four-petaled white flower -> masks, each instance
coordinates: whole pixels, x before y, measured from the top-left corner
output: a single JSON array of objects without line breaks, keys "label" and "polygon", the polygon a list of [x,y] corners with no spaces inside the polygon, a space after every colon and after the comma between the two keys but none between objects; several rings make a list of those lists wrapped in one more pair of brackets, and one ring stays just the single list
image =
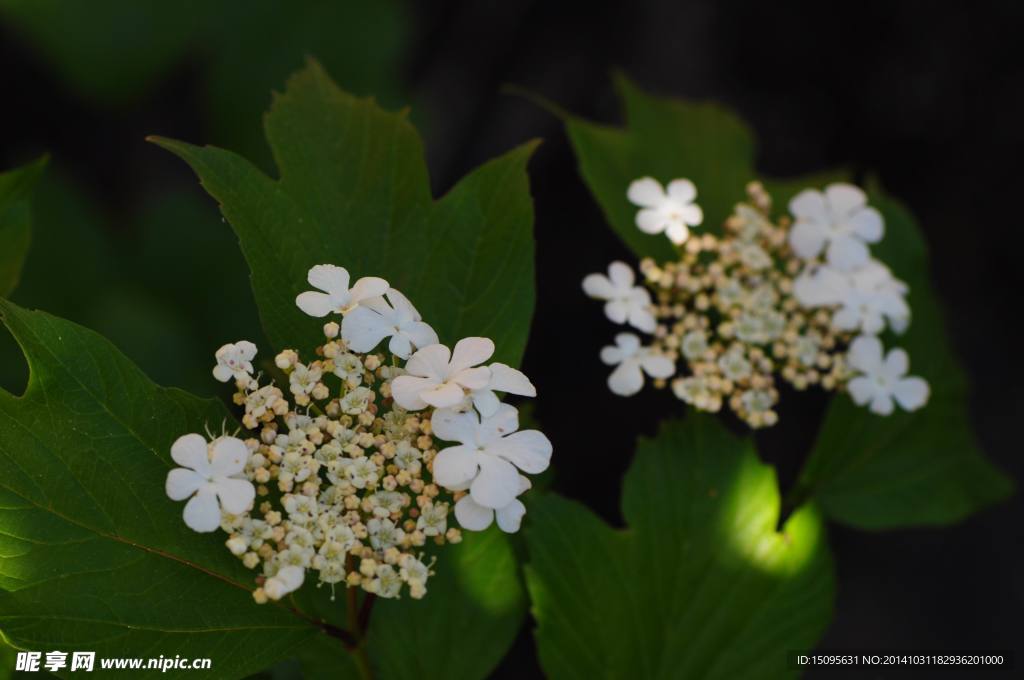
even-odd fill
[{"label": "four-petaled white flower", "polygon": [[290,391],[296,395],[306,395],[312,392],[317,383],[319,382],[322,376],[322,370],[315,366],[311,368],[301,363],[295,365],[294,369],[289,377],[290,387]]},{"label": "four-petaled white flower", "polygon": [[826,265],[811,268],[801,274],[794,282],[794,295],[804,307],[839,306],[832,319],[833,326],[838,330],[876,334],[884,330],[887,321],[896,332],[904,332],[909,322],[910,310],[904,298],[908,288],[902,281],[895,279],[885,265],[873,259],[869,259],[859,268],[851,272],[843,272]]},{"label": "four-petaled white flower", "polygon": [[463,401],[467,393],[488,388],[492,377],[490,369],[479,365],[491,357],[494,351],[494,343],[489,338],[471,337],[460,340],[451,352],[447,346],[439,344],[428,345],[414,353],[405,366],[407,374],[396,377],[392,383],[392,394],[396,403],[407,410],[416,411],[427,407],[444,408],[456,406]]},{"label": "four-petaled white flower", "polygon": [[268,598],[272,600],[279,600],[284,596],[298,589],[303,584],[305,572],[304,568],[300,566],[288,565],[279,569],[275,575],[267,579],[263,586],[263,589]]},{"label": "four-petaled white flower", "polygon": [[689,227],[699,225],[703,219],[703,213],[700,207],[693,202],[697,194],[694,184],[689,179],[676,179],[669,183],[666,191],[658,181],[648,176],[631,182],[627,192],[627,197],[630,202],[642,208],[636,215],[636,224],[640,230],[650,234],[665,233],[672,242],[678,245],[686,241],[689,234]]},{"label": "four-petaled white flower", "polygon": [[[457,520],[463,528],[473,531],[482,531],[488,528],[496,517],[499,528],[506,533],[514,533],[518,531],[521,525],[522,518],[526,512],[524,504],[517,498],[513,499],[509,504],[501,508],[496,509],[484,506],[476,502],[471,494],[467,494],[456,503],[454,512]],[[529,479],[519,474],[519,495],[531,488]]]},{"label": "four-petaled white flower", "polygon": [[386,291],[387,300],[378,297],[367,300],[347,314],[342,322],[341,335],[351,350],[363,353],[371,351],[386,337],[390,337],[389,349],[392,354],[406,360],[414,350],[438,343],[438,336],[430,326],[422,321],[422,317],[409,300],[393,287]]},{"label": "four-petaled white flower", "polygon": [[319,291],[305,291],[296,297],[296,305],[306,314],[316,317],[323,317],[331,313],[347,314],[363,302],[383,295],[389,288],[388,282],[378,277],[366,277],[358,279],[353,286],[349,289],[350,275],[345,268],[327,264],[313,266],[309,271],[307,281]]},{"label": "four-petaled white flower", "polygon": [[882,216],[876,209],[867,206],[865,193],[856,186],[843,183],[836,183],[826,186],[824,193],[810,188],[801,192],[791,200],[789,208],[795,219],[789,238],[791,248],[803,259],[814,259],[825,249],[828,263],[840,270],[849,271],[858,268],[868,260],[869,252],[866,244],[878,242],[882,237],[884,229]]},{"label": "four-petaled white flower", "polygon": [[469,489],[470,495],[477,505],[493,509],[504,509],[514,501],[521,491],[518,469],[530,474],[542,473],[548,467],[552,451],[552,444],[543,433],[533,430],[517,432],[519,426],[517,409],[504,403],[493,416],[481,419],[475,411],[458,412],[450,410],[435,411],[431,420],[434,435],[442,440],[460,444],[439,451],[433,463],[434,481],[452,491]]},{"label": "four-petaled white flower", "polygon": [[615,336],[616,346],[605,346],[601,352],[601,360],[608,365],[618,365],[608,378],[608,385],[612,392],[621,396],[629,396],[639,392],[643,385],[643,372],[653,378],[666,379],[675,373],[675,364],[668,358],[654,352],[648,347],[642,347],[639,337],[631,333],[621,333]]},{"label": "four-petaled white flower", "polygon": [[234,343],[228,343],[221,346],[215,354],[217,364],[213,369],[213,375],[219,382],[227,382],[233,378],[237,380],[245,380],[249,378],[254,370],[251,362],[257,353],[257,345],[245,340],[241,340]]},{"label": "four-petaled white flower", "polygon": [[905,377],[909,367],[908,353],[899,348],[891,350],[884,358],[882,342],[876,336],[860,336],[852,342],[848,351],[848,365],[859,374],[848,382],[847,389],[855,403],[859,405],[869,404],[872,412],[881,415],[890,415],[894,409],[894,400],[905,410],[912,411],[921,407],[927,402],[930,392],[929,384],[921,377]]},{"label": "four-petaled white flower", "polygon": [[243,441],[234,437],[221,437],[208,444],[205,438],[198,434],[187,434],[177,439],[172,446],[171,453],[173,460],[183,467],[172,469],[168,474],[165,486],[166,493],[173,500],[179,501],[190,498],[183,511],[183,517],[187,526],[198,532],[212,532],[220,526],[222,510],[231,514],[240,514],[249,509],[255,497],[254,485],[244,477],[244,469],[251,453]]},{"label": "four-petaled white flower", "polygon": [[609,265],[607,276],[597,273],[587,275],[583,281],[583,290],[589,297],[606,301],[605,308],[606,316],[615,323],[620,324],[628,323],[639,330],[652,334],[656,327],[656,321],[652,311],[652,303],[650,295],[646,288],[634,285],[635,277],[633,270],[623,262],[615,261]]}]

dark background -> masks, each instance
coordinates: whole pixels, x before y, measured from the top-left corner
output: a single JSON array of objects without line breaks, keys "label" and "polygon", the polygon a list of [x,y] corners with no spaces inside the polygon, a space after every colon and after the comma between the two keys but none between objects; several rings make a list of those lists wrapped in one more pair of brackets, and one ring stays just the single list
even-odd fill
[{"label": "dark background", "polygon": [[[972,417],[983,449],[1007,472],[1022,481],[1020,426],[1023,418],[1019,348],[1021,257],[1018,234],[1024,217],[1024,101],[1020,35],[1024,5],[1014,2],[793,4],[730,1],[562,4],[550,2],[434,2],[407,7],[386,103],[411,101],[424,133],[435,190],[441,193],[475,165],[532,137],[545,138],[530,167],[537,217],[539,305],[524,368],[541,390],[535,414],[557,447],[555,488],[620,523],[616,499],[637,433],[649,434],[681,405],[665,392],[622,401],[608,392],[596,353],[615,334],[596,303],[586,301],[578,288],[584,275],[630,255],[609,229],[575,170],[575,161],[559,122],[533,105],[500,92],[506,82],[525,86],[584,116],[613,123],[620,120],[608,73],[617,66],[654,93],[723,100],[750,122],[760,142],[758,166],[767,175],[795,175],[839,166],[880,177],[886,189],[912,207],[931,246],[934,283],[947,305],[950,334],[972,380]],[[1024,668],[1022,503],[1019,497],[947,529],[864,533],[833,526],[830,535],[838,573],[837,613],[820,647],[835,650],[1013,650]],[[168,185],[199,194],[186,166],[141,140],[155,132],[196,142],[230,145],[229,136],[204,122],[204,58],[198,49],[164,69],[139,95],[112,105],[69,86],[29,33],[0,16],[0,70],[4,75],[0,160],[4,168],[45,150],[54,155],[56,172],[88,195],[115,243],[134,241],[139,198]],[[777,465],[784,486],[791,481],[812,440],[824,405],[823,396],[786,394],[779,426],[757,436],[763,458]],[[514,678],[539,674],[530,637],[526,631],[495,677]],[[341,86],[371,93],[376,83],[352,83],[335,71]],[[251,123],[270,98],[246,115]]]}]

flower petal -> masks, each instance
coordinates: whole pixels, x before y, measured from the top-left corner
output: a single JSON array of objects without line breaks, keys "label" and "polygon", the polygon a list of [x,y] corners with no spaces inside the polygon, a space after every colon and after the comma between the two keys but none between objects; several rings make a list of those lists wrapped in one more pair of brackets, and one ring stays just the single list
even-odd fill
[{"label": "flower petal", "polygon": [[298,295],[295,301],[298,308],[305,313],[314,317],[323,317],[335,310],[330,297],[328,294],[311,291],[307,291]]},{"label": "flower petal", "polygon": [[669,218],[659,210],[645,208],[637,213],[635,220],[637,227],[642,231],[649,234],[657,234],[663,232],[669,224]]},{"label": "flower petal", "polygon": [[516,499],[504,507],[495,511],[495,514],[499,528],[506,533],[515,533],[519,531],[522,519],[526,512],[526,508],[520,500]]},{"label": "flower petal", "polygon": [[584,293],[588,296],[595,299],[607,300],[615,297],[617,293],[610,279],[602,273],[593,273],[588,275],[583,279],[582,286]]},{"label": "flower petal", "polygon": [[171,500],[180,501],[190,497],[203,485],[207,482],[206,478],[200,475],[191,469],[185,468],[176,468],[169,471],[165,484],[165,490],[167,495]]},{"label": "flower petal", "polygon": [[250,509],[255,497],[255,489],[252,483],[246,479],[228,478],[216,481],[216,492],[222,508],[232,514],[240,514]]},{"label": "flower petal", "polygon": [[829,244],[827,254],[827,259],[830,265],[842,271],[849,271],[854,270],[868,261],[869,255],[868,247],[860,240],[851,236],[840,236],[832,239]]},{"label": "flower petal", "polygon": [[702,223],[704,215],[701,206],[694,204],[682,206],[679,210],[680,217],[684,223],[690,226],[697,226]]},{"label": "flower petal", "polygon": [[436,408],[446,408],[455,406],[462,402],[465,395],[463,390],[459,385],[452,382],[446,382],[420,393],[419,396],[427,404]]},{"label": "flower petal", "polygon": [[930,395],[930,388],[928,382],[919,377],[908,377],[897,382],[893,390],[893,394],[897,401],[904,410],[911,411],[918,409],[926,404]]},{"label": "flower petal", "polygon": [[206,440],[203,436],[194,433],[181,436],[172,444],[171,451],[172,459],[180,465],[194,470],[205,477],[210,477],[210,464],[208,454],[208,445]]},{"label": "flower petal", "polygon": [[643,376],[641,372],[640,366],[637,360],[631,358],[623,361],[610,375],[608,379],[608,385],[611,391],[616,394],[622,396],[630,396],[639,392],[643,385]]},{"label": "flower petal", "polygon": [[630,183],[627,192],[627,197],[629,201],[635,205],[648,208],[656,207],[665,201],[666,195],[660,183],[656,180],[650,177],[643,177]]},{"label": "flower petal", "polygon": [[824,195],[815,189],[805,189],[796,195],[789,203],[789,209],[792,215],[800,221],[810,221],[820,225],[826,222],[829,217]]},{"label": "flower petal", "polygon": [[395,356],[406,360],[411,354],[413,350],[413,346],[408,337],[405,333],[396,333],[391,337],[388,348],[391,353]]},{"label": "flower petal", "polygon": [[495,509],[504,507],[513,501],[519,492],[519,475],[514,465],[498,457],[487,455],[479,455],[479,471],[469,490],[475,502],[483,506]]},{"label": "flower petal", "polygon": [[871,379],[865,376],[858,376],[851,379],[847,384],[847,390],[854,402],[858,405],[863,405],[869,402],[873,398],[875,391],[874,383]]},{"label": "flower petal", "polygon": [[539,474],[548,468],[553,450],[550,440],[542,433],[536,430],[528,430],[514,433],[487,446],[487,453],[498,456],[514,464],[521,470],[529,474]]},{"label": "flower petal", "polygon": [[492,390],[488,389],[478,390],[473,392],[472,397],[473,405],[482,417],[490,417],[496,413],[501,404],[500,400]]},{"label": "flower petal", "polygon": [[342,321],[341,332],[342,337],[350,349],[363,353],[371,351],[386,337],[394,332],[394,326],[383,316],[369,307],[360,306],[345,315]]},{"label": "flower petal", "polygon": [[683,220],[673,220],[668,223],[665,232],[670,241],[676,245],[680,245],[686,241],[689,235],[689,231]]},{"label": "flower petal", "polygon": [[605,305],[604,310],[607,318],[614,323],[619,324],[625,323],[628,317],[630,307],[628,303],[620,298],[608,301]]},{"label": "flower petal", "polygon": [[217,364],[213,369],[212,373],[215,379],[220,382],[225,383],[232,379],[234,375],[233,371],[223,364]]},{"label": "flower petal", "polygon": [[223,436],[214,441],[212,448],[211,473],[216,476],[228,477],[242,472],[250,456],[250,451],[243,441],[235,437]]},{"label": "flower petal", "polygon": [[799,220],[793,226],[789,236],[789,243],[794,252],[803,259],[808,260],[817,257],[825,245],[826,239],[826,232],[819,223]]},{"label": "flower petal", "polygon": [[868,335],[861,335],[854,339],[850,345],[847,356],[848,364],[853,368],[863,373],[871,374],[876,372],[882,367],[882,343],[876,336]]},{"label": "flower petal", "polygon": [[361,301],[381,296],[388,292],[389,286],[387,281],[378,277],[364,277],[357,280],[350,291],[350,304],[355,304]]},{"label": "flower petal", "polygon": [[392,395],[396,403],[403,408],[412,411],[417,411],[425,408],[429,405],[419,396],[424,392],[436,386],[437,382],[430,379],[407,375],[395,377],[391,384]]},{"label": "flower petal", "polygon": [[499,440],[503,437],[517,431],[519,426],[518,412],[516,408],[508,404],[501,404],[494,414],[481,420],[476,442],[481,445],[490,444]]},{"label": "flower petal", "polygon": [[450,362],[450,369],[452,373],[479,365],[486,361],[493,355],[495,348],[492,339],[481,337],[468,337],[461,340],[455,345]]},{"label": "flower petal", "polygon": [[894,380],[901,378],[906,374],[909,368],[909,357],[906,351],[899,348],[895,348],[890,351],[885,359],[884,366],[884,373],[889,379]]},{"label": "flower petal", "polygon": [[888,392],[879,392],[874,395],[869,408],[870,411],[878,415],[886,416],[891,414],[894,409],[893,397]]},{"label": "flower petal", "polygon": [[329,264],[315,265],[309,271],[307,277],[309,284],[318,289],[327,293],[338,295],[347,292],[350,279],[349,273],[345,268]]},{"label": "flower petal", "polygon": [[493,390],[522,396],[535,397],[537,392],[535,387],[524,373],[501,362],[490,363],[491,379],[488,387]]},{"label": "flower petal", "polygon": [[866,204],[866,197],[863,191],[857,186],[847,183],[833,183],[825,187],[825,195],[831,214],[835,217],[843,217],[851,214],[856,209]]},{"label": "flower petal", "polygon": [[635,281],[635,275],[632,269],[626,264],[620,261],[613,261],[609,266],[609,279],[616,291],[616,295],[620,295],[631,289]]},{"label": "flower petal", "polygon": [[183,517],[185,524],[194,531],[204,533],[215,531],[220,526],[221,514],[216,495],[212,485],[204,485],[189,501],[184,508]]},{"label": "flower petal", "polygon": [[420,349],[411,357],[406,365],[406,371],[415,376],[426,377],[439,382],[444,381],[449,374],[450,351],[445,345],[433,344]]},{"label": "flower petal", "polygon": [[445,487],[459,487],[477,478],[480,463],[484,457],[468,446],[459,445],[446,448],[439,451],[433,462],[433,480],[438,484]]},{"label": "flower petal", "polygon": [[251,361],[256,356],[258,349],[254,343],[245,340],[241,340],[234,343],[241,357],[245,361]]},{"label": "flower petal", "polygon": [[437,334],[431,326],[424,322],[420,321],[413,321],[413,322],[405,324],[400,329],[417,349],[438,343],[438,338]]},{"label": "flower petal", "polygon": [[457,502],[454,510],[456,518],[460,525],[465,529],[472,531],[482,531],[490,526],[494,519],[495,513],[493,509],[483,507],[475,502],[470,495],[466,495]]},{"label": "flower petal", "polygon": [[870,207],[866,207],[855,212],[847,221],[854,233],[864,241],[871,243],[878,242],[882,238],[884,231],[884,224],[882,216],[876,209]]},{"label": "flower petal", "polygon": [[647,333],[654,333],[657,327],[657,323],[655,317],[648,309],[641,307],[634,307],[629,311],[628,321],[630,325],[637,329]]},{"label": "flower petal", "polygon": [[682,206],[692,202],[697,197],[697,191],[693,182],[688,179],[680,178],[672,181],[668,184],[667,191],[668,196]]},{"label": "flower petal", "polygon": [[482,389],[488,386],[491,380],[490,368],[483,366],[478,366],[471,368],[466,368],[458,371],[452,375],[451,381],[468,390]]},{"label": "flower petal", "polygon": [[473,411],[456,411],[449,409],[442,409],[434,412],[431,419],[432,431],[435,436],[445,441],[453,441],[463,444],[476,446],[477,434],[480,428],[480,419]]}]

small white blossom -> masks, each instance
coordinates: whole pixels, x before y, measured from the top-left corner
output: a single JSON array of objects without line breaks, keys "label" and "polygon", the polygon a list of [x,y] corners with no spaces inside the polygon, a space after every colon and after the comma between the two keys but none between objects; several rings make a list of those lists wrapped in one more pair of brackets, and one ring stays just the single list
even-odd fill
[{"label": "small white blossom", "polygon": [[406,364],[407,374],[396,377],[392,383],[392,392],[395,402],[404,409],[415,411],[431,406],[438,408],[455,407],[463,401],[467,393],[488,388],[492,377],[490,369],[480,365],[492,356],[495,344],[489,338],[471,337],[459,340],[452,353],[447,346],[439,344],[430,345],[417,351]]},{"label": "small white blossom", "polygon": [[389,599],[398,597],[402,586],[402,581],[400,576],[390,564],[384,564],[376,567],[374,578],[363,586],[365,590],[382,598]]},{"label": "small white blossom", "polygon": [[373,486],[378,481],[380,471],[377,465],[368,458],[363,457],[354,461],[346,468],[346,474],[349,481],[355,488],[360,489]]},{"label": "small white blossom", "polygon": [[631,333],[620,333],[615,338],[616,346],[605,346],[601,352],[601,359],[606,365],[617,366],[608,379],[608,385],[612,392],[621,396],[629,396],[639,392],[643,385],[643,372],[653,378],[668,379],[675,371],[675,365],[669,358],[655,353],[648,347],[642,347],[638,336]]},{"label": "small white blossom", "polygon": [[422,451],[403,439],[396,445],[396,453],[394,459],[394,463],[399,469],[408,471],[412,474],[418,473],[421,469]]},{"label": "small white blossom", "polygon": [[376,277],[366,277],[358,279],[353,286],[349,289],[350,275],[345,268],[327,264],[313,266],[309,271],[307,281],[319,291],[306,291],[296,297],[296,305],[306,314],[316,317],[323,317],[330,313],[346,314],[356,308],[360,303],[382,295],[388,290],[389,284],[383,279]]},{"label": "small white blossom", "polygon": [[171,447],[172,459],[183,467],[172,469],[168,474],[165,486],[166,494],[173,500],[179,501],[190,498],[183,511],[185,524],[197,532],[212,532],[220,526],[222,511],[232,514],[240,514],[249,509],[255,496],[254,486],[244,477],[244,469],[251,453],[242,440],[232,437],[220,437],[210,444],[201,435],[189,434],[178,438]]},{"label": "small white blossom", "polygon": [[367,526],[371,544],[376,549],[385,549],[400,544],[405,537],[404,531],[398,527],[389,519],[385,519],[373,518],[368,521]]},{"label": "small white blossom", "polygon": [[420,516],[417,520],[416,528],[426,536],[436,536],[443,535],[447,529],[447,519],[449,507],[447,503],[432,503],[422,508]]},{"label": "small white blossom", "polygon": [[353,351],[365,353],[371,351],[385,338],[390,338],[389,351],[394,355],[407,360],[413,350],[438,343],[438,336],[430,326],[422,321],[422,317],[409,300],[393,287],[386,291],[387,301],[379,297],[368,300],[344,317],[341,331],[342,337]]},{"label": "small white blossom", "polygon": [[262,588],[269,599],[273,600],[279,600],[286,595],[298,589],[303,584],[305,572],[304,568],[299,566],[289,565],[281,568],[274,576],[267,579]]},{"label": "small white blossom", "polygon": [[374,396],[374,392],[368,388],[361,386],[351,390],[340,400],[340,406],[343,412],[350,415],[358,415],[366,411],[371,401]]},{"label": "small white blossom", "polygon": [[294,369],[289,376],[290,390],[294,395],[307,395],[312,392],[317,383],[319,382],[322,376],[321,370],[315,367],[311,368],[301,363],[295,365]]},{"label": "small white blossom", "polygon": [[619,324],[628,323],[639,330],[652,334],[656,327],[656,321],[652,311],[652,303],[650,295],[646,288],[635,285],[635,276],[633,270],[623,262],[615,261],[609,265],[607,276],[597,273],[587,275],[583,281],[583,290],[589,297],[605,301],[605,315],[613,322]]},{"label": "small white blossom", "polygon": [[705,332],[701,330],[695,330],[687,333],[683,338],[681,342],[681,350],[685,358],[692,361],[701,359],[708,349],[707,336]]},{"label": "small white blossom", "polygon": [[850,272],[842,272],[828,265],[810,268],[797,277],[794,283],[794,295],[804,307],[839,306],[833,317],[833,325],[837,330],[862,332],[868,334],[876,334],[884,330],[887,321],[894,330],[901,332],[909,325],[910,311],[904,297],[907,291],[906,284],[894,278],[886,266],[871,258],[859,268]]},{"label": "small white blossom", "polygon": [[689,234],[689,227],[699,225],[703,219],[703,213],[700,207],[693,202],[697,194],[696,188],[689,179],[676,179],[669,183],[666,191],[658,181],[648,176],[631,182],[626,195],[630,202],[642,208],[636,215],[636,224],[639,229],[650,234],[665,233],[672,242],[678,245],[686,241]]},{"label": "small white blossom", "polygon": [[213,369],[213,375],[219,382],[227,382],[233,378],[237,380],[247,380],[253,372],[252,359],[257,355],[257,346],[251,342],[245,340],[241,340],[234,343],[225,344],[219,348],[215,354],[217,364]]},{"label": "small white blossom", "polygon": [[[503,507],[495,509],[481,505],[475,501],[471,494],[463,497],[455,504],[455,516],[461,526],[467,530],[480,531],[486,530],[497,517],[498,528],[507,533],[514,533],[519,530],[526,508],[517,497]],[[532,487],[530,482],[526,477],[519,475],[519,495]]]},{"label": "small white blossom", "polygon": [[493,416],[481,420],[475,412],[435,411],[432,420],[433,432],[437,438],[459,444],[439,451],[433,463],[434,481],[452,491],[468,489],[475,502],[482,506],[496,509],[508,506],[520,492],[519,470],[531,474],[543,472],[548,467],[552,451],[552,444],[543,433],[533,430],[517,432],[519,426],[517,409],[504,403]]},{"label": "small white blossom", "polygon": [[355,355],[347,352],[335,356],[333,360],[334,366],[334,374],[349,385],[354,387],[360,384],[363,379],[364,366],[361,360]]},{"label": "small white blossom", "polygon": [[848,365],[859,374],[848,382],[847,389],[855,403],[859,405],[869,404],[870,411],[879,415],[890,415],[894,409],[894,399],[904,410],[912,411],[924,406],[929,397],[930,391],[928,383],[920,377],[905,377],[910,365],[907,353],[901,349],[893,349],[884,358],[882,342],[876,336],[860,336],[852,342],[848,352]]},{"label": "small white blossom", "polygon": [[858,187],[843,183],[835,183],[827,186],[823,192],[812,189],[804,190],[790,201],[790,211],[795,218],[789,239],[794,252],[802,258],[808,260],[816,258],[825,250],[828,263],[841,271],[848,271],[858,268],[867,261],[869,254],[867,243],[875,243],[882,239],[884,228],[882,216],[877,210],[866,205],[866,195]]}]

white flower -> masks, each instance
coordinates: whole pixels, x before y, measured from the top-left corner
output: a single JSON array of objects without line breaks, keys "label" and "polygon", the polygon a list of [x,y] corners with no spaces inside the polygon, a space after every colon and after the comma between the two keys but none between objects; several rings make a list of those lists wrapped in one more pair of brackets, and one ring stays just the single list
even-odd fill
[{"label": "white flower", "polygon": [[656,321],[652,311],[652,303],[650,295],[646,288],[634,285],[635,277],[633,270],[623,262],[615,261],[609,265],[608,276],[599,273],[589,274],[583,280],[583,290],[589,297],[606,301],[605,314],[613,322],[619,324],[628,323],[639,330],[652,334],[656,327]]},{"label": "white flower", "polygon": [[607,346],[603,348],[600,355],[603,362],[608,365],[618,365],[608,378],[608,385],[612,392],[621,396],[629,396],[639,392],[643,385],[643,372],[653,378],[669,378],[675,371],[675,365],[669,358],[655,353],[648,347],[641,347],[640,339],[632,333],[620,333],[615,338],[616,346]]},{"label": "white flower", "polygon": [[681,345],[681,349],[684,356],[691,361],[699,359],[704,356],[708,348],[706,333],[702,330],[694,330],[689,332],[682,338]]},{"label": "white flower", "polygon": [[396,447],[396,453],[393,460],[395,465],[400,469],[409,471],[410,474],[415,474],[419,472],[422,466],[421,461],[422,455],[422,451],[405,440],[401,440]]},{"label": "white flower", "polygon": [[893,277],[889,269],[877,260],[870,259],[859,268],[850,272],[841,272],[830,266],[813,267],[801,273],[794,282],[794,295],[804,307],[839,306],[832,319],[833,326],[838,330],[849,331],[860,331],[867,334],[877,334],[885,328],[886,320],[896,332],[903,332],[909,323],[910,310],[904,298],[907,291],[907,285]]},{"label": "white flower", "polygon": [[414,411],[431,406],[438,408],[452,407],[461,403],[468,392],[489,388],[492,376],[490,369],[478,365],[489,359],[494,351],[494,344],[489,338],[471,337],[459,340],[452,353],[447,346],[439,344],[430,345],[414,353],[406,365],[407,374],[396,377],[392,383],[392,394],[396,403],[403,408]]},{"label": "white flower", "polygon": [[434,504],[430,503],[421,508],[421,512],[420,516],[417,520],[416,528],[426,536],[434,536],[443,535],[447,529],[447,519],[449,507],[447,503],[440,503]]},{"label": "white flower", "polygon": [[358,415],[365,412],[375,394],[373,391],[366,387],[361,386],[349,391],[340,401],[340,407],[343,412],[350,415]]},{"label": "white flower", "polygon": [[[522,502],[516,498],[504,507],[495,509],[481,505],[475,501],[471,495],[466,495],[455,504],[455,516],[463,528],[473,531],[482,531],[488,528],[496,517],[499,528],[506,533],[515,533],[520,529],[522,517],[525,515],[526,509]],[[519,475],[519,495],[532,487],[530,482],[526,477]]]},{"label": "white flower", "polygon": [[389,599],[398,597],[403,583],[398,572],[389,564],[384,564],[376,567],[375,577],[368,582],[364,582],[364,589],[368,592],[372,593],[382,598]]},{"label": "white flower", "polygon": [[860,336],[851,343],[847,359],[849,366],[859,374],[848,382],[847,389],[855,403],[859,405],[870,404],[870,411],[880,415],[889,415],[894,411],[893,399],[905,410],[912,411],[921,407],[927,402],[930,392],[928,383],[920,377],[905,377],[909,367],[909,358],[903,349],[893,349],[883,358],[882,342],[876,336]]},{"label": "white flower", "polygon": [[351,484],[358,489],[372,487],[378,480],[380,471],[377,465],[369,458],[363,457],[356,460],[347,466],[345,470],[348,479]]},{"label": "white flower", "polygon": [[338,377],[352,387],[357,386],[361,383],[363,378],[364,366],[361,360],[355,355],[347,352],[335,356],[333,360],[334,366],[333,372]]},{"label": "white flower", "polygon": [[669,183],[666,192],[658,181],[648,176],[631,182],[626,195],[630,202],[642,208],[636,215],[636,226],[646,233],[655,234],[664,232],[674,244],[681,244],[689,237],[689,227],[699,225],[703,219],[702,209],[693,202],[697,194],[695,186],[689,179],[676,179]]},{"label": "white flower", "polygon": [[500,362],[494,362],[487,367],[491,374],[490,382],[483,388],[471,390],[470,395],[473,404],[482,416],[487,417],[493,415],[498,409],[501,403],[494,391],[529,397],[535,397],[537,393],[535,387],[525,375],[520,371]]},{"label": "white flower", "polygon": [[552,444],[543,433],[533,430],[517,432],[519,426],[517,409],[504,403],[493,416],[481,419],[475,412],[435,411],[432,418],[433,434],[441,440],[459,442],[459,445],[445,448],[439,451],[433,463],[434,481],[452,491],[468,489],[474,501],[481,506],[497,509],[507,507],[520,492],[519,470],[532,474],[543,472],[549,465],[552,452]]},{"label": "white flower", "polygon": [[244,469],[251,453],[242,440],[232,437],[220,437],[210,444],[199,434],[189,434],[178,438],[171,447],[171,455],[174,461],[183,467],[172,469],[168,474],[165,486],[167,495],[173,500],[179,501],[191,497],[184,509],[183,516],[186,525],[198,532],[210,532],[217,529],[221,521],[221,511],[237,515],[248,510],[255,496],[255,487],[244,477]]},{"label": "white flower", "polygon": [[226,382],[233,378],[237,380],[247,380],[254,370],[251,362],[257,353],[256,345],[248,341],[242,340],[235,343],[225,344],[219,348],[215,354],[217,364],[213,369],[213,375],[219,382]]},{"label": "white flower", "polygon": [[371,544],[375,549],[382,550],[396,545],[402,542],[405,536],[404,531],[398,527],[389,519],[384,519],[372,518],[367,523],[367,528],[369,535]]},{"label": "white flower", "polygon": [[789,238],[790,244],[797,255],[806,260],[815,259],[825,248],[828,262],[837,269],[848,271],[859,267],[867,261],[869,253],[866,243],[877,243],[882,237],[884,229],[882,217],[878,211],[866,205],[866,196],[858,187],[843,183],[835,183],[827,186],[824,193],[813,189],[804,190],[792,199],[789,208],[795,219]]},{"label": "white flower", "polygon": [[332,312],[346,314],[366,300],[383,295],[390,288],[386,280],[376,277],[359,278],[349,290],[350,275],[345,268],[327,264],[313,266],[309,271],[307,278],[309,284],[323,292],[311,291],[304,292],[296,297],[296,305],[306,314],[316,317],[323,317]]},{"label": "white flower", "polygon": [[430,326],[422,321],[420,314],[406,297],[392,287],[386,291],[387,301],[379,297],[367,300],[346,315],[342,323],[342,337],[353,351],[364,353],[373,350],[385,337],[390,337],[389,352],[406,360],[414,350],[438,343],[438,336]]},{"label": "white flower", "polygon": [[320,380],[322,376],[322,372],[320,368],[315,367],[311,368],[301,363],[295,365],[294,369],[289,377],[290,387],[290,391],[296,395],[305,395],[311,393],[315,386]]},{"label": "white flower", "polygon": [[267,579],[263,586],[264,593],[272,600],[279,600],[284,596],[298,589],[303,584],[305,571],[301,566],[290,565],[280,568],[274,576]]}]

